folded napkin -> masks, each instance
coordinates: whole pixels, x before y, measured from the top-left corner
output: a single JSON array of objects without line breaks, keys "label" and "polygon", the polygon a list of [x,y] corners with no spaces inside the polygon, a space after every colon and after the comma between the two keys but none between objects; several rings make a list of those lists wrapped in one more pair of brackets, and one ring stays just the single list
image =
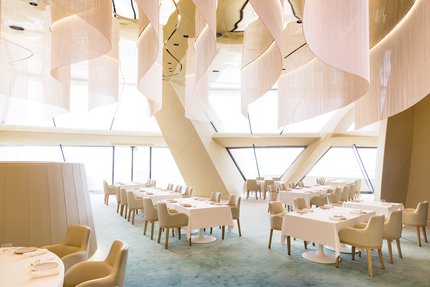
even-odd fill
[{"label": "folded napkin", "polygon": [[46,249],[37,249],[36,251],[24,253],[22,254],[26,257],[32,257],[45,254],[49,251]]},{"label": "folded napkin", "polygon": [[344,216],[340,215],[333,215],[329,217],[331,220],[340,221],[348,219]]},{"label": "folded napkin", "polygon": [[46,277],[58,275],[59,273],[59,269],[57,268],[53,268],[53,269],[38,271],[31,271],[31,278],[33,279]]}]

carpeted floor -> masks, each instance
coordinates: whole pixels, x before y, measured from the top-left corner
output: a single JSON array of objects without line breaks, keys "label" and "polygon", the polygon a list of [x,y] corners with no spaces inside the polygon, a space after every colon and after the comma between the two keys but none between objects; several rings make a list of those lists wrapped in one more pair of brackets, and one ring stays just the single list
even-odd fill
[{"label": "carpeted floor", "polygon": [[[394,245],[394,264],[388,263],[388,253],[385,243],[383,249],[386,270],[380,270],[377,252],[372,255],[373,262],[374,278],[369,278],[367,274],[367,260],[366,255],[352,262],[350,255],[342,253],[342,260],[339,270],[333,265],[316,264],[306,260],[301,255],[304,251],[303,240],[292,241],[292,254],[288,257],[286,247],[280,243],[280,233],[275,231],[271,251],[267,247],[270,227],[266,201],[251,199],[242,201],[241,216],[242,237],[239,237],[236,226],[231,232],[226,232],[226,239],[221,241],[221,230],[214,227],[214,234],[218,239],[210,244],[194,244],[190,248],[184,237],[180,240],[170,237],[168,250],[147,235],[143,236],[142,217],[138,215],[134,226],[116,213],[116,201],[112,196],[108,207],[103,205],[103,194],[90,193],[94,215],[98,249],[92,259],[96,260],[105,259],[113,240],[120,239],[128,243],[129,253],[126,281],[126,286],[328,286],[430,286],[430,243],[424,243],[420,249],[416,242],[416,230],[404,229],[401,242],[404,259],[399,259]],[[317,249],[311,245],[310,249]]]}]

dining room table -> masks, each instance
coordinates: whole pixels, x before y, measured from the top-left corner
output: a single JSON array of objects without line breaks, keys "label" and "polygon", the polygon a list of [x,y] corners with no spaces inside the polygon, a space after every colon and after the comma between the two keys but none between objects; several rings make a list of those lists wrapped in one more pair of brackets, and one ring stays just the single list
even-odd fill
[{"label": "dining room table", "polygon": [[354,200],[352,201],[348,201],[343,203],[343,206],[346,207],[358,209],[365,210],[375,211],[378,214],[384,214],[387,219],[388,217],[392,211],[401,210],[405,209],[402,203],[387,202],[381,201],[372,201],[358,200]]},{"label": "dining room table", "polygon": [[182,197],[181,193],[172,191],[165,189],[150,187],[140,187],[142,188],[135,189],[131,189],[131,191],[133,191],[136,196],[138,196],[151,199],[154,205],[156,205],[159,201],[164,200],[173,199],[177,199],[182,198]]},{"label": "dining room table", "polygon": [[[216,240],[215,236],[209,234],[205,234],[204,229],[212,227],[225,226],[229,226],[229,229],[233,228],[233,220],[230,206],[225,204],[212,202],[205,198],[192,197],[190,198],[186,198],[165,200],[166,204],[169,209],[174,209],[178,212],[186,214],[189,217],[187,229],[187,239],[191,239],[192,243],[210,243]],[[199,228],[199,233],[196,235],[192,235],[192,231]]]},{"label": "dining room table", "polygon": [[8,247],[6,248],[0,248],[0,286],[9,287],[59,287],[63,286],[64,274],[64,265],[61,259],[53,253],[45,249],[41,249],[33,247]]},{"label": "dining room table", "polygon": [[[341,229],[348,227],[354,227],[356,224],[368,221],[370,217],[376,214],[374,211],[367,211],[358,209],[325,205],[317,208],[310,208],[289,212],[284,215],[281,232],[281,242],[285,244],[285,240],[288,236],[298,238],[318,244],[318,250],[314,251],[306,251],[301,255],[306,259],[317,263],[332,264],[336,263],[336,258],[340,255],[342,246],[338,234]],[[334,252],[325,252],[324,246],[329,246]]]},{"label": "dining room table", "polygon": [[285,204],[290,206],[294,206],[294,198],[300,198],[298,197],[304,198],[308,206],[310,206],[310,200],[315,197],[321,196],[322,195],[326,195],[328,190],[332,188],[331,186],[321,185],[317,185],[313,186],[310,186],[299,188],[288,190],[283,190],[279,191],[278,198],[278,200]]}]

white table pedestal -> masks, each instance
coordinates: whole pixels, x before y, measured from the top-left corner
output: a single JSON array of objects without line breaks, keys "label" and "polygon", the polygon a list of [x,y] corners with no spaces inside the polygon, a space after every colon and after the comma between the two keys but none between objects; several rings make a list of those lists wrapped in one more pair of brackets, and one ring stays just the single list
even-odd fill
[{"label": "white table pedestal", "polygon": [[[340,253],[348,254],[352,254],[352,247],[349,245],[348,245],[341,243],[340,246]],[[333,251],[335,251],[335,249],[333,247],[329,246],[325,246],[326,249]],[[358,252],[357,250],[356,253]]]},{"label": "white table pedestal", "polygon": [[191,236],[191,239],[192,243],[202,244],[214,242],[216,239],[217,238],[211,235],[206,235],[203,228],[201,228],[199,234],[197,235]]},{"label": "white table pedestal", "polygon": [[304,258],[313,262],[325,264],[332,264],[336,263],[336,257],[332,254],[328,254],[324,253],[324,246],[320,244],[317,251],[308,251],[303,253],[302,255]]}]

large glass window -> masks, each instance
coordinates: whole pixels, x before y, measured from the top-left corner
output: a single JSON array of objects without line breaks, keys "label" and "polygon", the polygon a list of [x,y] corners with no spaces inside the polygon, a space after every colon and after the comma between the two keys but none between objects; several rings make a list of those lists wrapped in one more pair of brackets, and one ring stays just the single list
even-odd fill
[{"label": "large glass window", "polygon": [[[343,179],[350,180],[361,179],[361,191],[373,191],[373,188],[367,183],[359,164],[359,160],[351,147],[331,147],[312,168],[308,173],[305,180],[309,184],[315,183],[315,178],[319,177],[323,177],[327,179]],[[370,179],[371,184],[374,185],[377,154],[377,148],[357,148],[357,150],[363,163],[363,165]]]},{"label": "large glass window", "polygon": [[139,182],[146,182],[148,178],[149,180],[150,174],[149,176],[150,166],[150,149],[149,147],[141,146],[136,146],[134,149],[133,173],[133,180]]},{"label": "large glass window", "polygon": [[0,161],[44,161],[63,162],[63,159],[61,151],[60,146],[0,146]]},{"label": "large glass window", "polygon": [[122,182],[126,183],[131,181],[132,178],[131,173],[132,168],[131,163],[132,154],[132,150],[130,146],[115,146],[115,152],[114,175],[114,182]]},{"label": "large glass window", "polygon": [[157,181],[157,186],[161,187],[165,187],[169,183],[173,183],[179,185],[185,185],[182,177],[170,151],[168,148],[156,147],[158,148],[152,148],[152,171],[151,177]]},{"label": "large glass window", "polygon": [[229,148],[230,151],[238,167],[245,177],[247,179],[254,178],[258,176],[262,176],[266,178],[278,177],[282,176],[299,155],[304,149],[304,147],[256,147],[254,152],[254,148]]}]

